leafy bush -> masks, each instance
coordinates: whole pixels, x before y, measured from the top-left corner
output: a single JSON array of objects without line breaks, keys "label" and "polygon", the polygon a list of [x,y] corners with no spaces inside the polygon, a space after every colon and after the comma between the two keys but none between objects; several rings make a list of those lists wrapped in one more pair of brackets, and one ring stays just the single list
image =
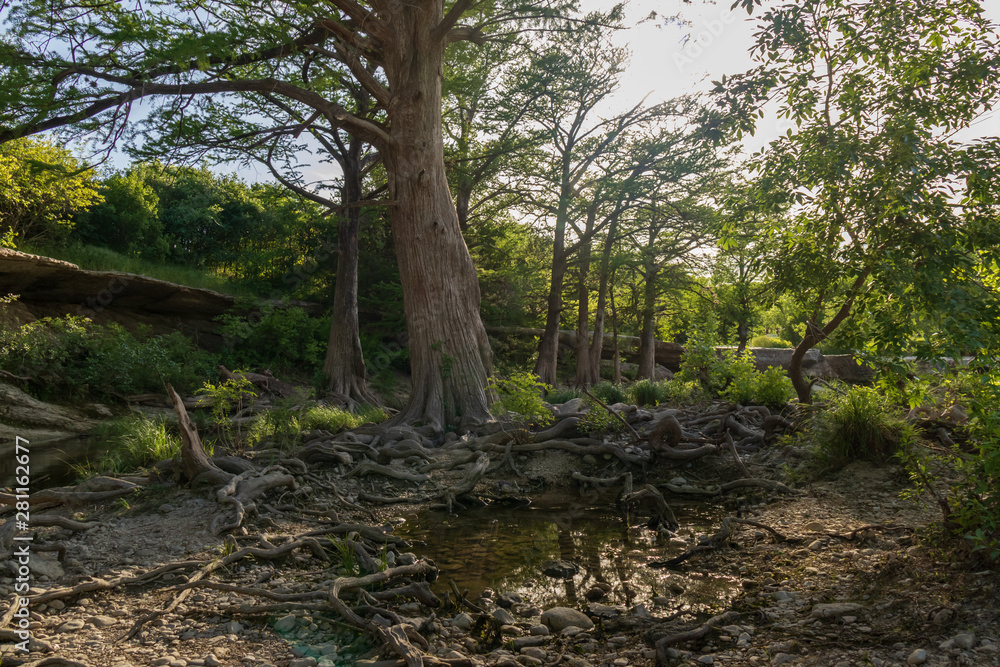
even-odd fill
[{"label": "leafy bush", "polygon": [[661,394],[661,402],[673,404],[683,404],[698,398],[702,393],[701,388],[699,383],[694,381],[684,381],[675,377],[675,379],[662,382],[658,388]]},{"label": "leafy bush", "polygon": [[224,445],[233,447],[239,452],[246,443],[246,437],[240,424],[236,424],[230,419],[231,413],[240,411],[252,404],[253,400],[258,395],[254,386],[246,377],[234,377],[215,384],[207,382],[195,393],[211,398],[211,414],[220,440]]},{"label": "leafy bush", "polygon": [[739,404],[765,405],[771,408],[780,408],[794,395],[791,381],[782,369],[770,367],[764,373],[757,371],[753,354],[748,350],[739,355],[733,350],[725,350],[720,356],[715,349],[695,342],[688,349],[681,361],[681,369],[674,379],[683,383],[695,383],[709,396],[717,396]]},{"label": "leafy bush", "polygon": [[578,429],[584,432],[596,434],[613,433],[617,433],[621,431],[625,428],[621,421],[617,419],[605,408],[589,397],[584,398],[585,405],[588,410],[587,414],[578,424]]},{"label": "leafy bush", "polygon": [[769,367],[766,371],[757,374],[753,393],[754,399],[753,404],[766,406],[770,408],[779,408],[787,403],[795,395],[791,380],[783,369],[773,367]]},{"label": "leafy bush", "polygon": [[795,346],[788,341],[775,336],[765,335],[760,335],[752,339],[749,344],[749,347],[760,348],[792,348]]},{"label": "leafy bush", "polygon": [[726,386],[730,376],[728,358],[720,357],[714,346],[693,338],[686,344],[686,351],[681,360],[679,372],[675,375],[675,379],[685,382],[697,382],[708,395],[714,396]]},{"label": "leafy bush", "polygon": [[111,400],[120,400],[127,394],[163,391],[164,383],[171,383],[181,391],[190,391],[205,378],[214,376],[217,361],[214,356],[195,347],[188,338],[177,332],[164,336],[152,336],[145,332],[134,335],[117,324],[97,325],[84,318],[68,316],[60,318],[45,318],[11,330],[0,331],[0,368],[12,373],[30,377],[37,394],[44,398],[95,395]]},{"label": "leafy bush", "polygon": [[621,385],[617,385],[610,382],[604,381],[594,385],[590,391],[595,396],[604,402],[609,405],[626,402],[628,397],[626,391]]},{"label": "leafy bush", "polygon": [[505,378],[499,377],[490,381],[489,389],[496,392],[498,398],[491,408],[492,413],[498,417],[511,413],[522,419],[540,425],[550,424],[554,417],[551,412],[545,405],[542,396],[551,389],[550,385],[540,382],[534,372],[520,371],[510,374]]},{"label": "leafy bush", "polygon": [[[1000,561],[1000,370],[988,367],[989,361],[970,369],[962,369],[944,374],[939,383],[927,392],[942,406],[968,405],[971,418],[964,429],[957,429],[960,434],[969,438],[967,443],[959,442],[950,453],[937,449],[909,448],[902,458],[919,493],[928,489],[940,494],[938,476],[945,472],[954,480],[950,482],[948,526],[954,534],[965,538],[975,551],[983,554],[993,561]],[[900,391],[905,395],[911,395],[904,386]],[[916,380],[921,385],[923,377]]]},{"label": "leafy bush", "polygon": [[891,406],[884,396],[871,387],[855,386],[842,393],[835,394],[829,407],[817,416],[813,427],[812,438],[821,461],[831,468],[835,468],[855,460],[864,460],[878,463],[885,462],[913,437],[912,427],[902,419],[891,414]]},{"label": "leafy bush", "polygon": [[266,305],[246,316],[224,315],[219,318],[222,323],[221,332],[226,341],[225,365],[263,368],[268,367],[274,370],[312,370],[321,365],[325,354],[331,321],[327,318],[312,318],[300,307],[277,308]]}]

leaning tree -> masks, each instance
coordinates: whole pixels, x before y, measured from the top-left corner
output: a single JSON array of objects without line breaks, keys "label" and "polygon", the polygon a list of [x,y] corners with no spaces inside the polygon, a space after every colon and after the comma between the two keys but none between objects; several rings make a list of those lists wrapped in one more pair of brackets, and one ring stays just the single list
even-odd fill
[{"label": "leaning tree", "polygon": [[[800,401],[809,402],[812,386],[801,371],[804,354],[852,317],[859,344],[878,354],[899,354],[912,348],[920,355],[961,352],[965,345],[980,346],[984,334],[977,306],[991,289],[976,269],[982,255],[995,256],[1000,235],[995,216],[998,181],[996,140],[962,141],[957,133],[969,127],[1000,98],[1000,39],[978,0],[938,2],[907,0],[885,3],[862,0],[799,0],[772,7],[762,16],[752,53],[759,65],[751,71],[717,83],[720,102],[734,109],[739,132],[753,132],[768,103],[778,103],[778,113],[796,124],[752,163],[756,179],[749,197],[761,213],[774,223],[769,233],[779,243],[774,271],[777,285],[810,303],[811,316],[788,369]],[[787,218],[771,215],[787,211]]]},{"label": "leaning tree", "polygon": [[[409,405],[397,416],[398,421],[421,422],[440,430],[449,422],[473,423],[488,418],[487,380],[491,370],[491,351],[479,312],[480,295],[475,269],[463,239],[445,175],[441,119],[441,80],[445,47],[454,40],[481,40],[503,20],[518,14],[544,15],[552,8],[501,6],[476,25],[462,24],[462,17],[484,2],[457,0],[446,7],[444,0],[331,0],[327,3],[259,2],[255,0],[208,0],[194,4],[165,0],[114,3],[19,0],[10,3],[0,58],[0,142],[57,128],[83,134],[111,144],[126,134],[130,117],[141,114],[140,99],[171,106],[179,114],[204,95],[223,100],[249,96],[274,97],[309,110],[302,129],[318,119],[360,138],[379,151],[389,179],[386,197],[403,290],[413,384]],[[338,102],[334,92],[346,81],[363,88],[382,113],[360,117]]]}]

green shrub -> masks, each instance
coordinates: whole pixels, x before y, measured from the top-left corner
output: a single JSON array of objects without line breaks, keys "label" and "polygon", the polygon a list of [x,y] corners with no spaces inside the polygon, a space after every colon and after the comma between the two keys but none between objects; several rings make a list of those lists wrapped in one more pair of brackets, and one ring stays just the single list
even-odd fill
[{"label": "green shrub", "polygon": [[622,385],[618,385],[605,381],[595,384],[590,390],[593,395],[609,405],[626,402],[628,397],[626,391]]},{"label": "green shrub", "polygon": [[782,368],[769,367],[766,371],[757,374],[755,383],[753,404],[766,406],[773,409],[779,408],[787,404],[794,395],[794,390],[791,380]]},{"label": "green shrub", "polygon": [[674,378],[683,382],[697,382],[709,396],[714,396],[726,386],[730,378],[729,363],[731,356],[720,356],[714,346],[696,339],[688,340],[685,353],[681,359],[679,371]]},{"label": "green shrub", "polygon": [[697,398],[702,395],[700,383],[693,381],[684,381],[675,377],[674,379],[662,382],[658,388],[661,394],[661,402],[668,403],[675,405],[689,402]]},{"label": "green shrub", "polygon": [[498,398],[490,409],[496,417],[501,417],[511,413],[521,419],[540,425],[551,423],[553,416],[550,410],[546,407],[542,397],[551,389],[550,385],[540,382],[533,372],[519,371],[511,374],[504,378],[499,377],[490,381],[489,389],[496,392]]},{"label": "green shrub", "polygon": [[663,392],[660,385],[648,379],[644,379],[633,384],[630,388],[630,393],[635,404],[641,406],[655,406],[659,404],[663,396]]},{"label": "green shrub", "polygon": [[563,404],[575,398],[579,398],[582,394],[578,391],[570,388],[561,388],[557,389],[554,389],[548,392],[545,398],[545,401],[551,404]]},{"label": "green shrub", "polygon": [[312,318],[300,307],[277,308],[266,305],[246,316],[224,315],[217,319],[223,323],[220,332],[226,340],[225,364],[231,366],[269,368],[275,371],[292,369],[312,371],[321,365],[325,354],[330,330],[330,318]]},{"label": "green shrub", "polygon": [[[583,432],[596,434],[617,433],[624,430],[625,426],[607,410],[595,401],[589,397],[584,398],[585,405],[588,410],[587,414],[578,424],[578,429]],[[608,401],[604,401],[609,405]]]},{"label": "green shrub", "polygon": [[119,474],[131,472],[151,466],[160,461],[174,458],[180,454],[181,442],[177,436],[169,432],[165,422],[150,419],[140,415],[132,415],[99,424],[91,436],[104,442],[104,452],[98,462],[89,466],[89,471],[110,474]]},{"label": "green shrub", "polygon": [[795,346],[788,341],[775,336],[765,335],[761,335],[753,338],[749,343],[749,347],[756,348],[792,348]]},{"label": "green shrub", "polygon": [[753,356],[748,351],[738,355],[727,349],[723,358],[723,362],[719,367],[719,374],[724,380],[724,387],[718,392],[719,396],[735,403],[744,404],[751,404],[755,402],[755,396],[758,373],[756,369]]},{"label": "green shrub", "polygon": [[180,391],[190,391],[207,377],[215,377],[217,360],[214,356],[195,347],[188,338],[177,332],[164,336],[153,336],[144,331],[133,335],[118,324],[96,325],[86,318],[68,316],[59,318],[45,318],[11,330],[0,330],[0,369],[32,378],[32,386],[42,398],[96,396],[110,400],[121,400],[125,395],[146,392],[163,392],[165,382],[172,384]]},{"label": "green shrub", "polygon": [[931,390],[942,406],[958,404],[968,406],[971,419],[965,427],[957,429],[958,434],[968,437],[968,443],[956,445],[954,451],[945,452],[938,448],[922,450],[914,446],[906,451],[903,460],[919,493],[933,487],[939,495],[943,485],[937,477],[943,470],[952,478],[948,500],[950,514],[946,519],[954,535],[964,538],[975,552],[981,553],[994,562],[1000,560],[1000,370],[990,366],[991,360],[987,359],[971,369],[960,369],[945,374],[940,384]]},{"label": "green shrub", "polygon": [[912,427],[902,419],[891,414],[891,406],[879,392],[870,387],[855,386],[842,393],[836,394],[828,408],[818,414],[813,425],[812,438],[821,461],[828,467],[835,468],[855,460],[862,460],[880,463],[885,462],[913,437]]}]

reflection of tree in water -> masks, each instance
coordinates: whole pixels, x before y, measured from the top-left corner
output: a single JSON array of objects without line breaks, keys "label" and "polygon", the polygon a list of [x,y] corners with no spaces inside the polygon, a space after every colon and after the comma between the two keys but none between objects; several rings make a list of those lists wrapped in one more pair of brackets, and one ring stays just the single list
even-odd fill
[{"label": "reflection of tree in water", "polygon": [[[416,546],[414,552],[431,557],[442,570],[438,585],[442,594],[449,579],[453,579],[474,598],[485,588],[492,588],[499,593],[520,593],[533,603],[544,607],[559,604],[579,606],[585,603],[584,594],[597,584],[609,585],[613,591],[600,602],[608,604],[631,604],[647,602],[652,588],[663,591],[669,579],[684,579],[683,575],[645,568],[645,562],[679,549],[667,544],[662,537],[640,525],[632,527],[606,503],[588,504],[593,500],[562,502],[544,507],[540,501],[535,506],[517,509],[491,507],[469,511],[456,515],[428,512],[413,517],[397,529],[401,537],[426,542],[427,546]],[[571,580],[559,580],[542,575],[540,571],[543,562],[557,559],[569,560],[580,566],[580,573]]]}]

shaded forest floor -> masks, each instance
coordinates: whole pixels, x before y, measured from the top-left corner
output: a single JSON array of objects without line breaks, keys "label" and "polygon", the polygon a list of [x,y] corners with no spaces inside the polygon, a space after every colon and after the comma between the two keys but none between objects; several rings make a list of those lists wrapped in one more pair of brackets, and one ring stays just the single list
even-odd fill
[{"label": "shaded forest floor", "polygon": [[[717,516],[740,519],[723,539],[709,540],[721,524],[717,519],[706,533],[694,534],[682,521],[678,532],[662,532],[649,544],[649,561],[662,561],[669,545],[686,558],[664,571],[680,582],[725,574],[734,586],[717,604],[695,608],[683,602],[683,585],[647,593],[618,580],[580,592],[584,619],[542,608],[525,590],[457,591],[442,578],[428,586],[436,571],[421,558],[421,549],[396,536],[398,519],[433,505],[468,504],[472,495],[506,506],[543,488],[574,494],[581,504],[614,504],[623,473],[632,472],[635,489],[650,483],[671,501],[744,476],[724,449],[693,462],[649,461],[631,464],[615,456],[540,447],[518,453],[499,447],[471,492],[451,496],[483,458],[455,440],[437,449],[413,449],[411,455],[383,461],[403,480],[345,457],[294,469],[295,487],[268,490],[240,527],[224,538],[211,530],[220,509],[214,486],[180,486],[168,479],[146,484],[117,499],[72,509],[63,505],[43,512],[85,523],[37,528],[31,609],[32,653],[14,653],[11,631],[4,631],[3,665],[81,664],[96,667],[133,665],[327,667],[333,665],[458,667],[497,666],[645,667],[655,663],[749,665],[1000,665],[1000,573],[961,564],[934,543],[935,506],[901,498],[907,482],[897,467],[859,463],[811,480],[808,459],[791,446],[766,445],[741,457],[753,477],[792,485],[791,493],[751,487],[734,496],[705,498]],[[652,513],[639,504],[620,519],[641,526]],[[0,578],[4,609],[13,603],[13,577]],[[57,545],[65,554],[38,551],[43,544]]]}]

